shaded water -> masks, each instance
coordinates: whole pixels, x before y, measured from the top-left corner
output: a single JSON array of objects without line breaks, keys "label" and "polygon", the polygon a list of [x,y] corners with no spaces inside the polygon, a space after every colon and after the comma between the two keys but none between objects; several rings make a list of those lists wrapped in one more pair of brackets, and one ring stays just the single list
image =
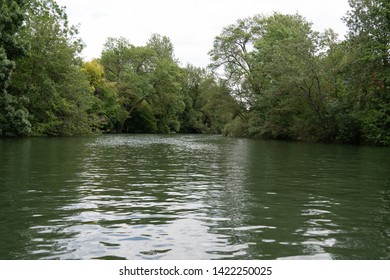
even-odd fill
[{"label": "shaded water", "polygon": [[0,259],[268,259],[289,258],[340,259],[390,259],[390,150],[386,148],[362,147],[230,139],[218,136],[168,135],[117,135],[88,138],[39,138],[12,140],[6,139],[0,140]]}]

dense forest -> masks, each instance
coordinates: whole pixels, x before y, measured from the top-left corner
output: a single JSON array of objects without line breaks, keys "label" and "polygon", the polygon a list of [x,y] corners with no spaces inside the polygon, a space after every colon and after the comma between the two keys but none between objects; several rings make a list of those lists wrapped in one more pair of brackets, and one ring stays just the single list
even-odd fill
[{"label": "dense forest", "polygon": [[84,62],[80,56],[84,46],[77,29],[68,22],[66,11],[53,0],[0,0],[0,136],[67,136],[100,133],[222,133],[228,136],[359,144],[390,145],[390,3],[386,0],[350,0],[350,10],[343,19],[349,30],[345,40],[340,40],[332,30],[321,32],[313,31],[311,23],[298,14],[288,15],[277,13],[268,16],[258,15],[238,21],[224,28],[215,38],[210,54],[211,64],[206,70],[189,65],[183,66],[175,57],[173,44],[168,37],[154,33],[144,46],[134,46],[127,38],[108,38],[100,58]]}]

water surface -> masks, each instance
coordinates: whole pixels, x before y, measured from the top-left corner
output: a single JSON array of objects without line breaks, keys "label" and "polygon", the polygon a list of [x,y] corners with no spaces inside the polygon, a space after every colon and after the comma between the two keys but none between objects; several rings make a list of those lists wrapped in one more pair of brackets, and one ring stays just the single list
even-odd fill
[{"label": "water surface", "polygon": [[101,137],[6,139],[0,140],[0,259],[285,259],[390,259],[390,150],[386,148],[328,145],[223,138],[218,136],[171,135],[110,135]]}]

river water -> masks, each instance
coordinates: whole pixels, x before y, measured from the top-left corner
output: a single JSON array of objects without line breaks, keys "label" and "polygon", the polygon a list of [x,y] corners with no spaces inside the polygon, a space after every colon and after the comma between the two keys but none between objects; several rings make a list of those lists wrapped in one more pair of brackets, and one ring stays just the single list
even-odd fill
[{"label": "river water", "polygon": [[105,135],[100,137],[4,139],[0,140],[0,259],[260,259],[390,259],[390,148],[329,145],[225,138],[220,136],[184,135]]}]

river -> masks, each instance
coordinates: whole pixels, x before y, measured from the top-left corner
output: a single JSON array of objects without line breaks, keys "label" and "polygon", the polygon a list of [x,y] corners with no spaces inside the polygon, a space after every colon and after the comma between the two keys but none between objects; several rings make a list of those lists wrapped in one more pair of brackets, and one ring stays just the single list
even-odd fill
[{"label": "river", "polygon": [[0,139],[0,259],[214,259],[390,259],[390,148],[315,144],[226,138],[212,135],[104,135],[96,137],[52,138]]}]

